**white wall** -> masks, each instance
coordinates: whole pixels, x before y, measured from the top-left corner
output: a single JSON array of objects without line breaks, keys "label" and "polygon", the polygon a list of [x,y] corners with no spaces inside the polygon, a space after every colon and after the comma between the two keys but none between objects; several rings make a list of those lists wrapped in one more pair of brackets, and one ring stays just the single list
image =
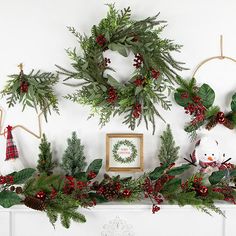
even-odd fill
[{"label": "white wall", "polygon": [[[26,73],[33,68],[49,71],[55,71],[55,63],[69,68],[70,61],[63,49],[70,47],[78,46],[76,40],[67,30],[65,26],[74,26],[81,32],[89,33],[91,26],[96,23],[106,14],[107,8],[104,4],[112,1],[88,1],[76,0],[64,1],[60,0],[42,1],[24,0],[18,1],[10,0],[6,1],[0,0],[0,27],[1,31],[0,46],[0,89],[5,84],[8,74],[18,72],[17,64],[21,62],[25,64]],[[175,1],[166,0],[160,1],[131,1],[119,0],[116,5],[118,9],[130,5],[136,19],[138,19],[153,15],[160,11],[160,19],[168,21],[168,26],[162,36],[173,39],[178,43],[183,45],[182,53],[175,56],[178,60],[186,62],[186,66],[191,70],[180,73],[185,77],[190,77],[193,70],[199,62],[207,57],[219,54],[219,35],[223,33],[225,54],[236,58],[235,12],[236,8],[236,1],[191,1],[187,0]],[[59,98],[61,116],[55,114],[50,117],[48,123],[43,122],[43,129],[56,150],[56,156],[60,158],[65,147],[67,138],[73,130],[77,131],[86,147],[86,154],[90,159],[97,158],[105,158],[105,133],[110,132],[131,132],[128,128],[121,124],[122,118],[113,119],[103,130],[98,127],[98,119],[94,118],[88,121],[89,108],[73,103],[62,98],[67,92],[74,90],[61,84],[55,88]],[[230,95],[236,88],[236,64],[226,61],[222,62],[216,61],[203,67],[197,75],[200,83],[207,82],[213,86],[216,91],[218,104],[222,106],[223,111],[229,108]],[[183,130],[184,123],[188,118],[181,107],[177,107],[174,102],[172,112],[164,112],[164,116],[167,122],[171,124],[183,156],[187,155],[192,148],[187,135]],[[31,129],[37,131],[37,122],[35,112],[29,108],[24,114],[20,112],[20,107],[8,109],[5,100],[1,100],[0,105],[5,111],[4,125],[23,124]],[[39,140],[19,129],[13,132],[19,147],[22,159],[30,165],[35,165],[37,158]],[[161,120],[157,119],[157,131],[154,136],[142,126],[134,131],[144,133],[145,137],[145,167],[149,170],[156,162],[155,158],[159,141],[158,137],[165,126]],[[234,143],[236,139],[235,132],[219,126],[209,133],[218,139],[228,157],[234,158]],[[5,138],[0,139],[1,146],[0,153],[2,162],[5,151]],[[122,65],[116,63],[116,68],[122,70]]]},{"label": "white wall", "polygon": [[[0,88],[2,89],[7,79],[7,75],[18,72],[17,65],[22,61],[25,65],[25,73],[34,68],[53,72],[56,64],[69,68],[70,62],[64,50],[65,48],[77,46],[75,38],[67,31],[66,26],[74,26],[81,32],[89,33],[91,26],[97,23],[106,14],[107,8],[104,4],[115,1],[49,0],[20,0],[0,0]],[[217,0],[197,0],[184,0],[174,1],[168,0],[150,1],[136,0],[120,0],[115,2],[118,8],[131,6],[135,18],[139,19],[153,15],[160,11],[160,20],[168,20],[168,26],[162,36],[173,39],[178,43],[183,45],[181,54],[175,54],[178,60],[186,62],[186,67],[191,69],[180,74],[185,77],[191,77],[193,70],[199,62],[207,57],[217,55],[219,51],[219,35],[224,34],[224,47],[225,55],[236,58],[236,35],[235,22],[236,2],[232,0],[223,1]],[[75,129],[86,147],[85,152],[89,159],[100,158],[105,158],[105,134],[115,132],[131,132],[128,128],[121,124],[122,118],[115,118],[101,130],[98,126],[98,118],[87,121],[90,109],[63,99],[62,96],[73,90],[60,84],[55,88],[59,98],[61,116],[55,114],[50,117],[48,123],[43,122],[43,131],[47,134],[55,149],[56,157],[60,159],[66,144],[66,139]],[[197,79],[200,83],[207,82],[215,89],[217,95],[216,101],[222,107],[222,111],[227,111],[229,107],[230,96],[236,88],[236,64],[226,61],[215,61],[203,67],[197,74]],[[186,157],[191,150],[192,145],[183,129],[184,124],[188,117],[184,115],[183,109],[174,104],[171,112],[164,112],[164,116],[167,122],[171,124],[177,142],[181,147],[182,157]],[[13,132],[20,150],[22,160],[26,162],[25,166],[35,166],[37,159],[39,140],[19,129]],[[0,105],[5,111],[4,126],[22,124],[33,130],[37,131],[37,122],[33,109],[21,114],[19,106],[8,110],[5,100],[1,100]],[[145,141],[145,170],[153,167],[157,161],[155,158],[159,144],[158,137],[166,126],[157,118],[157,131],[154,136],[142,126],[134,131],[144,133]],[[236,160],[235,153],[236,132],[219,126],[213,130],[209,132],[203,131],[201,133],[208,133],[217,139],[226,155]],[[0,169],[3,168],[5,149],[5,139],[0,137]],[[117,64],[116,68],[121,71],[123,66]]]}]

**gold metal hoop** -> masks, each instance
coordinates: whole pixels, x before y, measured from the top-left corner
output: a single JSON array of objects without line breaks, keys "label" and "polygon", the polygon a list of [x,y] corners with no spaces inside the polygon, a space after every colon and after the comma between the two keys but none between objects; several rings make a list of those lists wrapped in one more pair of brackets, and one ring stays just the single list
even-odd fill
[{"label": "gold metal hoop", "polygon": [[232,58],[233,57],[224,56],[223,51],[223,37],[224,36],[220,35],[220,55],[218,56],[214,56],[206,59],[201,62],[196,68],[193,73],[192,77],[195,77],[196,74],[199,69],[205,64],[210,61],[217,59],[222,60],[227,59],[231,61],[236,63],[236,59]]},{"label": "gold metal hoop", "polygon": [[[16,125],[11,128],[13,129],[20,128],[37,138],[40,139],[42,135],[41,117],[43,114],[43,112],[41,112],[37,117],[38,121],[38,125],[39,133],[37,134],[25,127],[26,126],[20,125]],[[4,129],[2,133],[3,115],[3,111],[0,107],[0,136],[1,136],[5,135],[7,131],[5,131],[4,132]]]}]

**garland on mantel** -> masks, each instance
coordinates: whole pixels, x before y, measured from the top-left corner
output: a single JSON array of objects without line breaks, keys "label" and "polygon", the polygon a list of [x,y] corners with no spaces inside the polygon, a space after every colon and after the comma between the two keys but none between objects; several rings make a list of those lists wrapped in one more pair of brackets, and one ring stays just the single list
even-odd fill
[{"label": "garland on mantel", "polygon": [[[177,71],[183,70],[182,63],[175,61],[170,54],[179,50],[181,46],[174,44],[172,40],[161,38],[161,33],[165,26],[165,21],[161,21],[157,19],[158,15],[137,21],[131,19],[131,10],[129,7],[120,11],[116,10],[113,4],[108,4],[109,10],[106,17],[102,19],[98,25],[94,25],[91,30],[91,36],[82,35],[76,31],[72,26],[68,28],[76,37],[82,50],[81,56],[77,51],[75,47],[74,51],[68,48],[67,53],[72,61],[73,72],[58,66],[56,66],[60,69],[59,73],[66,76],[65,80],[72,79],[82,82],[66,85],[79,86],[80,88],[72,94],[68,94],[66,98],[78,103],[90,106],[92,111],[91,117],[97,114],[100,116],[100,123],[103,127],[114,115],[124,115],[124,119],[123,123],[128,125],[132,130],[144,120],[148,129],[148,122],[153,125],[153,133],[155,130],[155,117],[157,116],[163,119],[154,105],[158,104],[166,110],[170,110],[171,104],[168,97],[176,80]],[[117,52],[126,58],[130,52],[134,54],[134,71],[130,77],[125,81],[121,83],[110,75],[108,71],[114,71],[110,58],[104,57],[104,52],[109,49]]]},{"label": "garland on mantel", "polygon": [[170,203],[176,203],[182,206],[189,204],[209,214],[211,209],[216,212],[222,214],[221,210],[214,205],[214,200],[224,200],[235,204],[236,194],[234,184],[236,173],[236,166],[231,164],[226,164],[221,167],[219,171],[214,172],[208,177],[198,172],[193,174],[185,181],[181,180],[181,176],[192,166],[189,164],[183,164],[176,167],[172,161],[176,161],[178,157],[178,147],[176,147],[169,125],[161,137],[162,144],[160,150],[159,157],[163,162],[152,171],[143,174],[137,179],[130,177],[110,176],[106,173],[101,181],[95,180],[102,165],[102,159],[93,160],[87,168],[86,166],[82,144],[74,132],[72,138],[68,140],[68,146],[65,152],[61,166],[65,173],[61,174],[52,173],[52,156],[45,151],[51,153],[50,146],[45,137],[42,140],[40,148],[38,171],[31,168],[27,168],[18,172],[14,172],[6,176],[0,176],[0,205],[7,208],[17,204],[23,204],[33,209],[46,212],[50,222],[54,225],[59,217],[63,226],[69,228],[71,219],[77,222],[86,222],[85,216],[78,212],[78,208],[88,208],[93,207],[97,204],[112,201],[124,201],[128,202],[137,201],[147,198],[152,202],[152,212],[155,213],[159,211],[163,201]]}]

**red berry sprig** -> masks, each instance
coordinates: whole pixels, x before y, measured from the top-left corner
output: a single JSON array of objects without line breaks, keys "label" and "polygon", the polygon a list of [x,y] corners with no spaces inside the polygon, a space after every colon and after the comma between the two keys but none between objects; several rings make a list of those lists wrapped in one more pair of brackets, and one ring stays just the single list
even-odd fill
[{"label": "red berry sprig", "polygon": [[133,65],[135,68],[136,66],[136,70],[137,69],[141,67],[143,62],[143,58],[142,55],[140,55],[139,53],[135,55],[134,63],[135,62]]},{"label": "red berry sprig", "polygon": [[123,192],[123,196],[127,198],[129,198],[130,197],[132,193],[131,190],[127,189],[124,189]]},{"label": "red berry sprig", "polygon": [[46,193],[44,191],[40,191],[36,193],[35,197],[43,201],[46,199]]},{"label": "red berry sprig", "polygon": [[153,215],[154,214],[160,210],[160,207],[158,205],[154,204],[153,203],[152,210]]},{"label": "red berry sprig", "polygon": [[141,104],[137,103],[136,103],[133,108],[132,116],[137,119],[138,118],[140,117],[142,111],[142,107]]},{"label": "red berry sprig", "polygon": [[0,185],[7,184],[13,184],[14,182],[14,177],[10,175],[6,175],[8,176],[0,176]]},{"label": "red berry sprig", "polygon": [[91,171],[90,171],[87,176],[89,180],[90,179],[94,179],[97,175],[95,172]]},{"label": "red berry sprig", "polygon": [[138,77],[135,81],[134,79],[134,83],[138,88],[138,86],[142,86],[144,83],[146,78],[145,77],[141,78],[143,77]]},{"label": "red berry sprig", "polygon": [[224,124],[226,120],[224,112],[218,112],[217,115],[217,119],[218,123],[223,124]]},{"label": "red berry sprig", "polygon": [[159,78],[160,74],[160,72],[153,69],[152,68],[151,73],[152,78],[157,79]]},{"label": "red berry sprig", "polygon": [[27,93],[28,92],[29,84],[27,81],[21,81],[20,86],[20,92],[23,93]]},{"label": "red berry sprig", "polygon": [[112,87],[110,87],[108,91],[108,98],[107,99],[108,103],[112,103],[116,102],[117,98],[118,100],[118,95],[116,90]]},{"label": "red berry sprig", "polygon": [[103,47],[106,43],[107,41],[105,37],[103,37],[105,36],[101,34],[97,36],[96,41],[99,46]]}]

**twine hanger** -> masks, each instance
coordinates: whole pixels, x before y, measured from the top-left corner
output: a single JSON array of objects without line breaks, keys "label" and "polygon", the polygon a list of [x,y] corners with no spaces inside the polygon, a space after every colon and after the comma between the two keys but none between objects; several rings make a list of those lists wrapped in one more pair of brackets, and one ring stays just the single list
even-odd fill
[{"label": "twine hanger", "polygon": [[[22,125],[16,125],[12,127],[12,131],[13,130],[17,128],[20,128],[37,138],[40,139],[42,135],[41,117],[43,114],[43,112],[40,112],[38,116],[37,115],[38,125],[39,132],[38,134],[30,130],[24,126]],[[2,133],[3,121],[3,111],[0,107],[0,136],[2,136],[6,134],[7,132],[7,130],[4,130]],[[20,68],[20,73],[24,72],[23,71],[23,65],[22,63],[17,66]]]},{"label": "twine hanger", "polygon": [[231,57],[225,56],[223,53],[223,37],[224,36],[220,35],[220,54],[221,55],[217,56],[210,57],[202,61],[196,68],[193,73],[192,77],[194,78],[197,72],[203,65],[212,60],[218,59],[220,60],[227,59],[236,63],[236,59],[235,59]]}]

